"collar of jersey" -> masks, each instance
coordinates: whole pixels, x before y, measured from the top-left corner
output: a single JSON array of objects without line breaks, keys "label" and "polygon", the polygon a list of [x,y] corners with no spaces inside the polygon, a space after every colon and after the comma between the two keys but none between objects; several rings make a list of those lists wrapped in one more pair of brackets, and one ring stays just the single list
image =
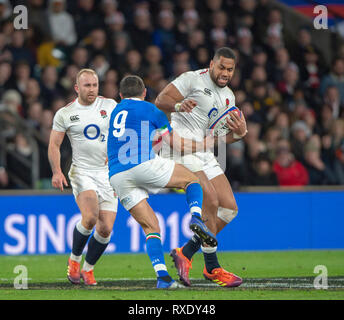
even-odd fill
[{"label": "collar of jersey", "polygon": [[128,98],[124,98],[126,99],[140,101],[144,101],[142,99],[135,97],[130,97]]}]

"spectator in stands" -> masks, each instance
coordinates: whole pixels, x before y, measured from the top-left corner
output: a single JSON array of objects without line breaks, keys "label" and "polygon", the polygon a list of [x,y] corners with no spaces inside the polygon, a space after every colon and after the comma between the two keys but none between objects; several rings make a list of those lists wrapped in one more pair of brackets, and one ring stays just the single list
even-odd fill
[{"label": "spectator in stands", "polygon": [[24,30],[15,30],[12,35],[12,40],[8,47],[8,50],[11,54],[13,61],[21,61],[19,60],[25,61],[31,66],[35,64],[36,60],[33,52],[26,46],[25,41],[25,35]]},{"label": "spectator in stands", "polygon": [[31,103],[28,108],[26,122],[28,125],[30,127],[37,130],[40,130],[41,121],[43,110],[43,106],[41,102],[37,101],[36,101],[32,103]]},{"label": "spectator in stands", "polygon": [[321,94],[324,94],[327,87],[332,86],[336,86],[338,90],[340,95],[341,103],[344,103],[344,59],[340,58],[335,58],[332,63],[331,71],[329,74],[325,75],[321,82],[321,86],[320,88]]},{"label": "spectator in stands", "polygon": [[48,17],[49,25],[51,32],[52,39],[59,45],[64,46],[71,46],[75,44],[77,40],[77,35],[75,29],[74,20],[71,14],[68,13],[65,9],[65,0],[50,0],[49,2]]},{"label": "spectator in stands", "polygon": [[279,83],[277,82],[282,81],[284,72],[290,63],[291,62],[288,50],[284,47],[279,47],[281,48],[276,49],[274,60],[275,62],[273,68],[273,81]]},{"label": "spectator in stands", "polygon": [[115,33],[123,32],[126,22],[126,20],[122,12],[116,11],[115,11],[110,14],[106,16],[104,22],[105,20],[106,27],[108,30],[109,37],[112,37],[117,34]]},{"label": "spectator in stands", "polygon": [[106,34],[104,30],[100,28],[91,31],[88,37],[84,38],[82,42],[82,43],[87,51],[90,59],[93,59],[95,56],[100,54],[105,56],[109,61],[110,57],[110,53],[109,44],[107,43],[107,39]]},{"label": "spectator in stands", "polygon": [[319,121],[321,133],[322,135],[330,133],[334,121],[333,112],[333,111],[330,105],[324,104],[321,109],[321,112]]},{"label": "spectator in stands", "polygon": [[3,95],[2,94],[1,105],[2,105],[1,109],[4,110],[11,112],[11,113],[20,117],[24,115],[22,104],[22,97],[19,92],[13,89],[8,89],[10,90],[5,91]]},{"label": "spectator in stands", "polygon": [[75,25],[78,37],[78,41],[83,39],[93,30],[98,28],[102,28],[103,24],[103,20],[101,15],[95,9],[95,0],[77,0],[77,6],[76,11],[74,17]]},{"label": "spectator in stands", "polygon": [[291,143],[292,151],[294,154],[297,160],[303,163],[304,163],[304,147],[311,135],[311,131],[307,124],[303,121],[301,120],[297,120],[299,121],[294,122],[291,127]]},{"label": "spectator in stands", "polygon": [[301,162],[297,161],[292,153],[288,147],[280,147],[277,151],[275,160],[273,163],[273,169],[277,176],[278,182],[280,186],[306,186],[309,182],[309,177],[308,173],[306,169]]},{"label": "spectator in stands", "polygon": [[168,60],[172,59],[173,53],[177,42],[176,38],[175,25],[175,19],[173,11],[169,10],[163,10],[158,13],[158,28],[153,32],[152,36],[154,45],[158,46],[161,51],[163,59]]},{"label": "spectator in stands", "polygon": [[32,78],[31,77],[28,81],[25,92],[24,93],[24,98],[23,102],[24,114],[26,114],[27,110],[29,105],[34,102],[39,101],[41,93],[41,91],[39,83],[36,79]]},{"label": "spectator in stands", "polygon": [[234,190],[238,190],[241,185],[247,184],[248,180],[248,172],[246,164],[244,160],[244,150],[245,146],[243,141],[239,141],[232,144],[227,147],[226,168],[226,174],[231,181],[231,185]]},{"label": "spectator in stands", "polygon": [[305,165],[309,175],[309,185],[331,185],[336,184],[336,178],[330,167],[326,166],[324,162],[321,157],[321,141],[319,135],[312,135],[309,139],[305,145],[304,149],[304,153]]},{"label": "spectator in stands", "polygon": [[77,65],[73,64],[70,64],[66,66],[66,67],[60,78],[59,83],[64,92],[69,92],[74,90],[74,85],[76,82],[76,76],[80,69],[79,69]]},{"label": "spectator in stands", "polygon": [[110,63],[113,68],[117,69],[121,68],[125,64],[127,51],[128,52],[131,48],[131,41],[128,34],[125,32],[118,32],[114,37],[112,41],[111,48],[111,58]]},{"label": "spectator in stands", "polygon": [[134,21],[132,26],[130,27],[129,32],[131,40],[133,47],[139,51],[145,51],[146,47],[152,44],[152,37],[153,29],[151,23],[151,16],[148,10],[137,8],[134,13]]},{"label": "spectator in stands", "polygon": [[97,75],[98,75],[99,81],[103,81],[106,73],[110,68],[110,65],[108,61],[104,55],[102,54],[96,54],[90,62],[90,68],[91,68],[96,71]]},{"label": "spectator in stands", "polygon": [[293,63],[289,63],[285,70],[284,69],[283,75],[281,81],[278,82],[277,87],[278,90],[287,104],[291,103],[293,100],[293,94],[300,84],[299,79],[299,69],[297,65]]},{"label": "spectator in stands", "polygon": [[22,94],[25,92],[30,76],[31,71],[30,70],[30,65],[25,61],[18,61],[15,66],[14,69],[14,74],[11,81],[11,87],[16,90]]},{"label": "spectator in stands", "polygon": [[119,71],[120,71],[121,77],[122,77],[126,74],[134,74],[139,76],[143,78],[144,76],[144,68],[142,64],[142,57],[139,51],[132,49],[134,50],[129,50],[126,55],[126,61],[125,65],[121,67]]},{"label": "spectator in stands", "polygon": [[45,6],[45,1],[43,0],[28,0],[27,8],[28,10],[28,20],[30,23],[30,25],[39,30],[39,33],[44,35],[44,37],[48,36],[49,38],[51,35],[51,31],[50,29],[48,17]]},{"label": "spectator in stands", "polygon": [[248,184],[254,186],[277,186],[278,184],[278,180],[276,174],[273,170],[272,167],[272,163],[270,159],[267,154],[261,153],[260,153],[257,158],[254,162],[252,167],[253,171],[250,173],[249,177]]},{"label": "spectator in stands", "polygon": [[276,117],[274,123],[274,127],[278,129],[280,132],[280,136],[285,139],[289,139],[290,135],[290,120],[288,114],[285,112],[279,112]]},{"label": "spectator in stands", "polygon": [[237,32],[237,38],[238,44],[237,42],[237,47],[240,53],[240,55],[241,63],[245,65],[252,63],[251,58],[253,51],[253,37],[251,31],[247,28],[239,28]]},{"label": "spectator in stands", "polygon": [[71,55],[71,59],[70,63],[75,65],[77,68],[81,69],[87,67],[88,62],[89,58],[89,53],[87,49],[85,47],[81,46],[78,46],[74,48]]},{"label": "spectator in stands", "polygon": [[342,118],[344,115],[344,104],[342,101],[341,103],[340,94],[337,86],[333,85],[331,85],[326,88],[323,99],[324,103],[331,107],[333,116],[336,119],[341,116]]},{"label": "spectator in stands", "polygon": [[40,84],[41,97],[40,97],[44,104],[45,108],[49,108],[52,100],[56,97],[61,95],[63,94],[63,90],[58,81],[58,74],[56,68],[52,66],[46,66],[42,71],[41,75]]}]

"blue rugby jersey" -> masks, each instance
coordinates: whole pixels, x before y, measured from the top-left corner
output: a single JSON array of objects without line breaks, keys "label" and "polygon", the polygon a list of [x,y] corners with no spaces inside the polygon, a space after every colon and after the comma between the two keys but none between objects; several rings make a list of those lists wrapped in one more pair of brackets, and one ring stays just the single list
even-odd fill
[{"label": "blue rugby jersey", "polygon": [[153,104],[149,102],[131,98],[129,99],[123,99],[116,107],[111,114],[108,136],[107,149],[108,157],[109,175],[110,179],[114,174],[125,171],[138,165],[155,157],[154,151],[152,147],[153,137],[158,131],[161,136],[172,131],[171,127],[165,113],[160,110]]}]

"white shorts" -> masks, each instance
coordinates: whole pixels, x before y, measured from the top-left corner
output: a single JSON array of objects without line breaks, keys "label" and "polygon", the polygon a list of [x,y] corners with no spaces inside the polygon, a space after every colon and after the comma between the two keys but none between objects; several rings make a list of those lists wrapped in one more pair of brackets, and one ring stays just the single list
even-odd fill
[{"label": "white shorts", "polygon": [[114,175],[110,179],[110,183],[117,194],[123,207],[128,211],[141,201],[144,199],[148,198],[148,193],[156,193],[166,186],[170,180],[175,166],[175,162],[169,159],[165,159],[156,155],[154,159],[142,163],[132,168]]},{"label": "white shorts", "polygon": [[192,172],[203,171],[206,175],[209,180],[211,180],[219,175],[224,174],[224,172],[216,159],[214,154],[211,152],[197,152],[192,154],[188,154],[183,156],[177,152],[173,152],[173,150],[165,143],[163,143],[160,153],[161,157],[170,159],[178,163],[183,165]]},{"label": "white shorts", "polygon": [[114,191],[110,184],[107,170],[92,171],[75,167],[72,164],[68,174],[72,188],[75,199],[81,192],[89,190],[93,190],[98,194],[99,210],[113,211],[117,213],[118,203],[118,198],[114,195]]}]

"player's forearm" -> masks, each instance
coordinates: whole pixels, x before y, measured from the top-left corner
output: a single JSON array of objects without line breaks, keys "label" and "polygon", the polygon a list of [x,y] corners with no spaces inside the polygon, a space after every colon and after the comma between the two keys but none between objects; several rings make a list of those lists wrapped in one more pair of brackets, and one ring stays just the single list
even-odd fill
[{"label": "player's forearm", "polygon": [[163,93],[159,95],[158,96],[155,101],[155,105],[161,110],[167,113],[171,113],[176,111],[175,106],[178,101],[166,94]]},{"label": "player's forearm", "polygon": [[230,133],[225,136],[225,140],[226,144],[231,144],[236,142],[242,139],[243,138],[235,138],[234,139],[233,134],[232,132]]},{"label": "player's forearm", "polygon": [[54,145],[49,145],[48,152],[48,158],[53,175],[54,174],[60,172],[61,172],[60,159],[60,148]]}]

